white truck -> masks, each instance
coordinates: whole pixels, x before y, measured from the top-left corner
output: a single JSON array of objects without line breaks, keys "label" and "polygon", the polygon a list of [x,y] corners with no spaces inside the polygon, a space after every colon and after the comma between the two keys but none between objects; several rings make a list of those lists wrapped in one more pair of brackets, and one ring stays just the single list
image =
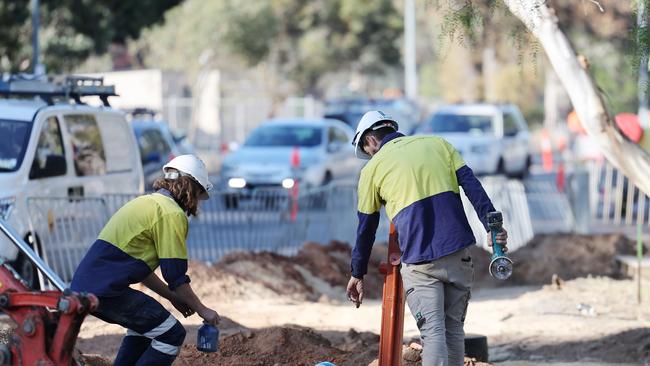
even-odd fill
[{"label": "white truck", "polygon": [[[103,85],[99,79],[73,78],[66,80],[64,84],[54,84],[47,81],[16,78],[0,82],[0,94],[6,98],[0,100],[0,217],[9,223],[40,255],[46,250],[39,241],[39,233],[32,230],[29,225],[28,198],[35,197],[75,198],[97,196],[112,193],[142,193],[144,184],[139,152],[134,134],[123,113],[110,107],[107,100],[108,96],[114,95],[114,90]],[[31,262],[18,253],[17,247],[0,235],[0,255],[10,262],[28,284],[36,289],[38,278],[35,268]],[[81,103],[81,97],[98,96],[105,102],[103,107],[91,107]]]}]

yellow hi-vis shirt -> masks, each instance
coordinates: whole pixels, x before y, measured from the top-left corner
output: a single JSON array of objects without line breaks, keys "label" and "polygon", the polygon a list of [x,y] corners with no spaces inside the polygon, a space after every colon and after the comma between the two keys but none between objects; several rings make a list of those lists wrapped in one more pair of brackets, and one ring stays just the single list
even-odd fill
[{"label": "yellow hi-vis shirt", "polygon": [[379,220],[380,206],[385,205],[387,215],[397,228],[403,263],[419,263],[433,260],[455,252],[476,242],[465,214],[459,193],[459,185],[463,188],[486,227],[486,214],[495,209],[481,185],[455,148],[444,139],[434,136],[419,136],[405,137],[398,132],[385,137],[379,150],[362,169],[358,187],[358,208],[359,224],[356,244],[352,254],[352,274],[360,279],[367,271],[367,265]]},{"label": "yellow hi-vis shirt", "polygon": [[166,190],[160,190],[159,193],[141,196],[127,203],[114,214],[100,233],[98,238],[82,260],[74,275],[71,286],[71,290],[90,292],[98,296],[118,296],[131,284],[141,282],[160,265],[163,277],[171,289],[190,281],[187,275],[187,254],[186,241],[188,230],[188,219],[185,213]]}]

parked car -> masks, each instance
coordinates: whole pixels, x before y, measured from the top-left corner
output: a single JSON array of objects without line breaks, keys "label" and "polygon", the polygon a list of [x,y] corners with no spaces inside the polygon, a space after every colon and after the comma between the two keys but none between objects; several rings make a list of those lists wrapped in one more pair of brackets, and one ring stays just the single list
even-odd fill
[{"label": "parked car", "polygon": [[469,167],[477,174],[505,174],[516,177],[522,177],[528,173],[531,163],[531,155],[529,151],[529,134],[526,121],[517,107],[511,104],[455,104],[441,107],[426,121],[416,130],[416,134],[434,134],[442,137],[451,143],[460,153]]},{"label": "parked car", "polygon": [[[41,255],[50,249],[41,247],[39,228],[30,228],[28,206],[28,197],[44,197],[71,198],[97,196],[112,193],[138,193],[143,191],[143,176],[135,137],[123,113],[107,106],[93,107],[64,101],[56,103],[50,98],[26,100],[12,99],[12,84],[0,81],[0,94],[8,95],[10,99],[0,99],[0,218],[6,220],[25,241],[32,244]],[[38,279],[35,268],[4,235],[0,235],[0,255],[12,262],[13,266],[30,285],[36,287]],[[21,93],[37,95],[42,89],[52,94],[52,86],[48,83],[32,82],[21,89]],[[47,213],[47,222],[37,222],[40,228],[53,230],[62,213],[51,210]]]},{"label": "parked car", "polygon": [[152,120],[133,120],[131,124],[136,136],[140,152],[142,168],[144,173],[145,185],[145,190],[151,190],[155,180],[163,176],[162,167],[169,161],[175,157],[184,154],[177,145],[173,135],[166,124]]},{"label": "parked car", "polygon": [[353,129],[355,129],[363,114],[370,110],[380,110],[390,115],[398,121],[399,125],[399,130],[407,135],[412,133],[420,121],[420,110],[416,103],[410,100],[403,98],[347,98],[345,99],[334,99],[326,101],[324,116],[326,118],[337,119],[345,123]]},{"label": "parked car", "polygon": [[[304,188],[322,186],[336,179],[357,179],[362,164],[360,160],[356,159],[350,142],[354,133],[352,129],[340,121],[325,119],[308,120],[304,119],[274,119],[266,122],[253,130],[241,147],[225,157],[222,163],[220,185],[221,189],[237,195],[226,196],[227,206],[237,206],[237,200],[232,197],[241,197],[257,188],[292,188],[297,181]],[[299,166],[292,168],[292,161],[296,148],[299,155]]]}]

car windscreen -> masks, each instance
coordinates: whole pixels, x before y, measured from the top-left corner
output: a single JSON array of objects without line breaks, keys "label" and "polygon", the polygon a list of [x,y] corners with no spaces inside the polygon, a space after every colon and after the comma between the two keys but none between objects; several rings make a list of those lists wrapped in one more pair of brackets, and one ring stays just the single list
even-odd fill
[{"label": "car windscreen", "polygon": [[264,126],[254,130],[245,142],[243,146],[256,147],[273,147],[288,146],[311,147],[320,145],[322,141],[322,128],[309,126]]},{"label": "car windscreen", "polygon": [[32,126],[32,122],[9,120],[0,120],[0,172],[10,172],[18,170],[23,159],[28,142]]},{"label": "car windscreen", "polygon": [[459,132],[464,133],[476,132],[481,133],[489,133],[493,131],[492,120],[493,122],[493,116],[489,115],[469,115],[445,113],[437,113],[421,128],[428,130],[428,132],[441,133]]}]

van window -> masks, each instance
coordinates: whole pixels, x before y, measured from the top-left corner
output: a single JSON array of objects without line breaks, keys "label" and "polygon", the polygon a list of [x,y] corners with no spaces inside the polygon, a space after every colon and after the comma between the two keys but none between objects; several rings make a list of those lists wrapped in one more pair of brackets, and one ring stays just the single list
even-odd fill
[{"label": "van window", "polygon": [[504,125],[504,136],[509,136],[511,137],[517,135],[518,131],[518,127],[517,122],[514,115],[511,113],[504,113],[503,117]]},{"label": "van window", "polygon": [[131,127],[121,115],[111,114],[98,114],[97,118],[102,138],[106,160],[106,173],[122,173],[132,171],[137,165],[137,161],[133,158],[136,154],[135,147],[133,143],[133,134]]},{"label": "van window", "polygon": [[32,127],[32,123],[27,121],[0,120],[0,172],[11,172],[19,169],[29,142],[30,133]]},{"label": "van window", "polygon": [[[48,156],[59,156],[65,158],[64,150],[59,123],[56,117],[52,116],[46,120],[40,133],[33,163],[32,162],[32,167],[36,166],[41,169],[45,168]],[[64,173],[58,175],[64,175]],[[53,175],[48,175],[49,177]]]},{"label": "van window", "polygon": [[83,176],[102,175],[106,173],[106,161],[103,144],[97,122],[93,115],[67,115],[64,117],[68,132],[71,138],[75,168],[77,176]]}]

